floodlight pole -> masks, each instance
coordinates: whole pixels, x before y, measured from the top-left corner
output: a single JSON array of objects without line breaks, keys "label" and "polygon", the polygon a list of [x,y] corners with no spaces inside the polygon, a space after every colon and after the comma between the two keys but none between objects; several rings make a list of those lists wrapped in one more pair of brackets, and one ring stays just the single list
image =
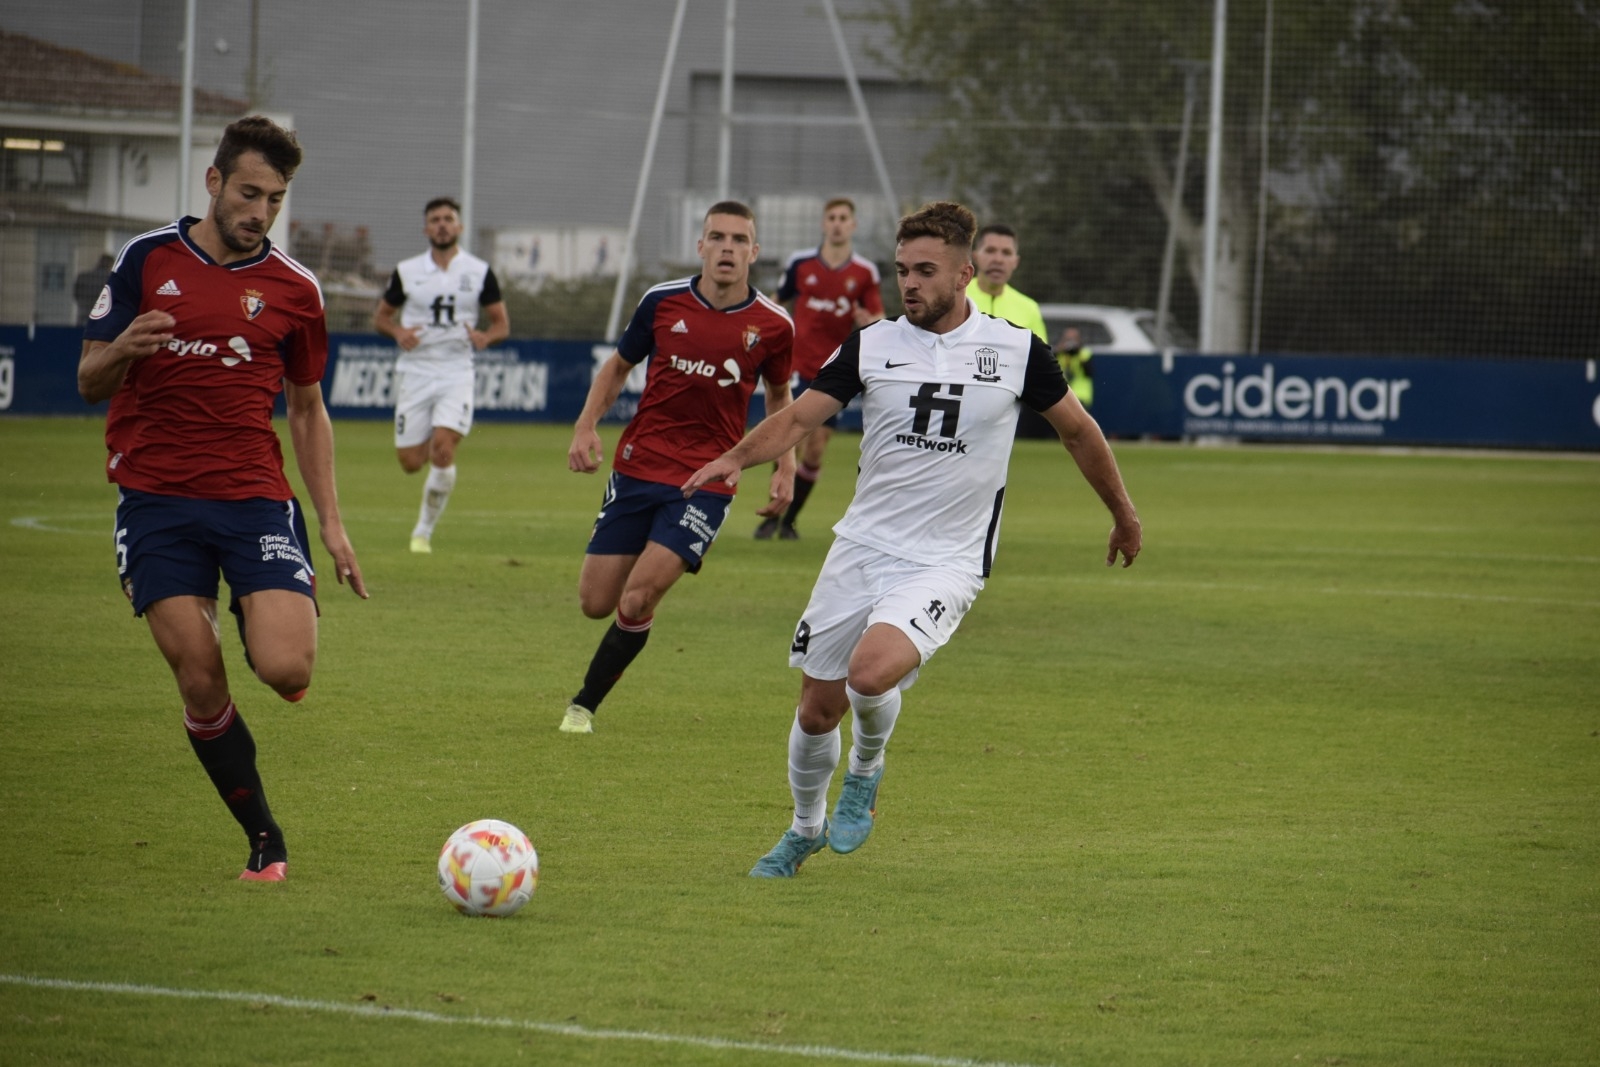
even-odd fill
[{"label": "floodlight pole", "polygon": [[1267,216],[1268,176],[1270,141],[1270,112],[1273,51],[1273,0],[1267,0],[1265,25],[1264,62],[1261,122],[1261,151],[1258,203],[1256,254],[1253,275],[1252,324],[1250,351],[1253,355],[1259,353]]},{"label": "floodlight pole", "polygon": [[734,70],[736,0],[726,0],[725,9],[724,36],[720,91],[719,149],[718,160],[717,199],[721,201],[729,199],[730,192],[732,109]]},{"label": "floodlight pole", "polygon": [[822,5],[837,47],[849,90],[866,140],[870,156],[891,216],[890,223],[892,228],[899,209],[887,169],[844,36],[832,0],[822,0]]},{"label": "floodlight pole", "polygon": [[645,193],[661,126],[666,98],[686,10],[687,0],[678,0],[664,60],[644,155],[641,165],[627,234],[620,257],[618,278],[606,326],[605,341],[614,342],[617,338],[623,299],[629,280]]},{"label": "floodlight pole", "polygon": [[179,152],[179,176],[177,192],[177,217],[185,217],[190,208],[192,170],[194,110],[194,66],[197,0],[186,0],[180,111]]},{"label": "floodlight pole", "polygon": [[1225,40],[1226,34],[1226,0],[1214,0],[1213,51],[1211,69],[1211,90],[1205,198],[1200,337],[1201,352],[1215,351],[1216,285],[1216,269],[1220,200]]},{"label": "floodlight pole", "polygon": [[1159,289],[1156,328],[1156,343],[1164,349],[1169,347],[1168,323],[1171,291],[1176,252],[1178,224],[1182,210],[1189,143],[1198,74],[1205,64],[1185,60],[1182,64],[1185,72],[1185,98],[1174,184],[1170,199],[1168,232],[1165,245]]},{"label": "floodlight pole", "polygon": [[475,168],[475,140],[478,58],[479,16],[479,0],[469,0],[467,40],[466,81],[463,129],[462,172],[460,196],[462,233],[469,248],[474,245],[473,217]]}]

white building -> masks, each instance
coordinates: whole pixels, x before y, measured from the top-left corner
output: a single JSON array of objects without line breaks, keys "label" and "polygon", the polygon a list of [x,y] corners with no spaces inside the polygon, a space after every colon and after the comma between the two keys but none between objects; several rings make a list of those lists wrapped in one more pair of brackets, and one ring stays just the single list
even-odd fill
[{"label": "white building", "polygon": [[[126,239],[171,220],[177,212],[180,84],[130,66],[0,29],[0,322],[49,325],[79,322],[87,308],[77,306],[73,291],[76,277],[96,269],[102,254],[115,252]],[[248,111],[246,102],[203,90],[195,98],[190,212],[204,209],[204,170],[226,124]]]}]

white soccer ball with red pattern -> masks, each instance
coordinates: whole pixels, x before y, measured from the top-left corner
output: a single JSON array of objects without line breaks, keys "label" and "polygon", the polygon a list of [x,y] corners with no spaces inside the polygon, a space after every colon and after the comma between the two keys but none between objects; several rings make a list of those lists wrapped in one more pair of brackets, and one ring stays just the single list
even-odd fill
[{"label": "white soccer ball with red pattern", "polygon": [[438,862],[438,881],[446,899],[464,915],[508,917],[525,905],[534,893],[538,878],[538,856],[528,837],[514,825],[500,820],[482,819],[464,825],[451,834],[441,851]]}]

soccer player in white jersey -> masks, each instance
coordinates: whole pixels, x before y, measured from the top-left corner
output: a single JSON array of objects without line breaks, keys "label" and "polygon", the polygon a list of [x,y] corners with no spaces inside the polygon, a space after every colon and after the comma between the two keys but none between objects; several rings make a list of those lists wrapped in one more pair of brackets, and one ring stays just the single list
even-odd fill
[{"label": "soccer player in white jersey", "polygon": [[[863,434],[857,487],[794,635],[789,664],[802,670],[801,696],[789,737],[789,782],[794,801],[792,826],[750,872],[753,877],[790,877],[825,844],[844,854],[863,844],[872,828],[885,748],[901,708],[901,695],[927,660],[949,640],[987,578],[997,542],[1007,469],[1021,404],[1041,412],[1113,516],[1106,563],[1131,565],[1141,547],[1141,525],[1104,436],[1069,389],[1048,346],[1026,329],[978,312],[966,295],[975,218],[960,204],[936,201],[899,220],[895,266],[906,315],[865,327],[849,336],[796,402],[766,419],[732,449],[691,476],[683,493],[713,481],[735,484],[742,470],[779,457],[856,396],[863,395]],[[842,751],[838,727],[847,709],[854,715],[848,770],[831,819],[825,817],[827,791]]]},{"label": "soccer player in white jersey", "polygon": [[[411,536],[411,552],[431,553],[431,537],[456,482],[455,454],[461,439],[471,431],[475,380],[473,354],[508,337],[511,323],[491,266],[458,247],[462,228],[459,205],[448,197],[436,197],[424,207],[425,231],[431,250],[399,263],[373,317],[375,331],[394,339],[402,351],[396,365],[395,444],[400,465],[409,474],[429,465],[419,517]],[[488,330],[478,330],[480,312],[488,317]]]}]

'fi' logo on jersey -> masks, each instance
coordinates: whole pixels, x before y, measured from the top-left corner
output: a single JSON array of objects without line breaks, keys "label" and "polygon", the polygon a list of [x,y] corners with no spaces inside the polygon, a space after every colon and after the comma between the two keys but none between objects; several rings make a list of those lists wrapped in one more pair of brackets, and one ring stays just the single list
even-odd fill
[{"label": "'fi' logo on jersey", "polygon": [[262,292],[248,288],[240,298],[242,308],[248,319],[253,320],[265,309],[266,305]]},{"label": "'fi' logo on jersey", "polygon": [[975,355],[977,366],[977,373],[973,376],[976,381],[992,382],[999,381],[998,368],[998,351],[988,347],[983,347],[976,350]]},{"label": "'fi' logo on jersey", "polygon": [[760,334],[759,329],[753,326],[749,326],[745,328],[743,336],[743,343],[746,351],[751,351],[760,340]]}]

